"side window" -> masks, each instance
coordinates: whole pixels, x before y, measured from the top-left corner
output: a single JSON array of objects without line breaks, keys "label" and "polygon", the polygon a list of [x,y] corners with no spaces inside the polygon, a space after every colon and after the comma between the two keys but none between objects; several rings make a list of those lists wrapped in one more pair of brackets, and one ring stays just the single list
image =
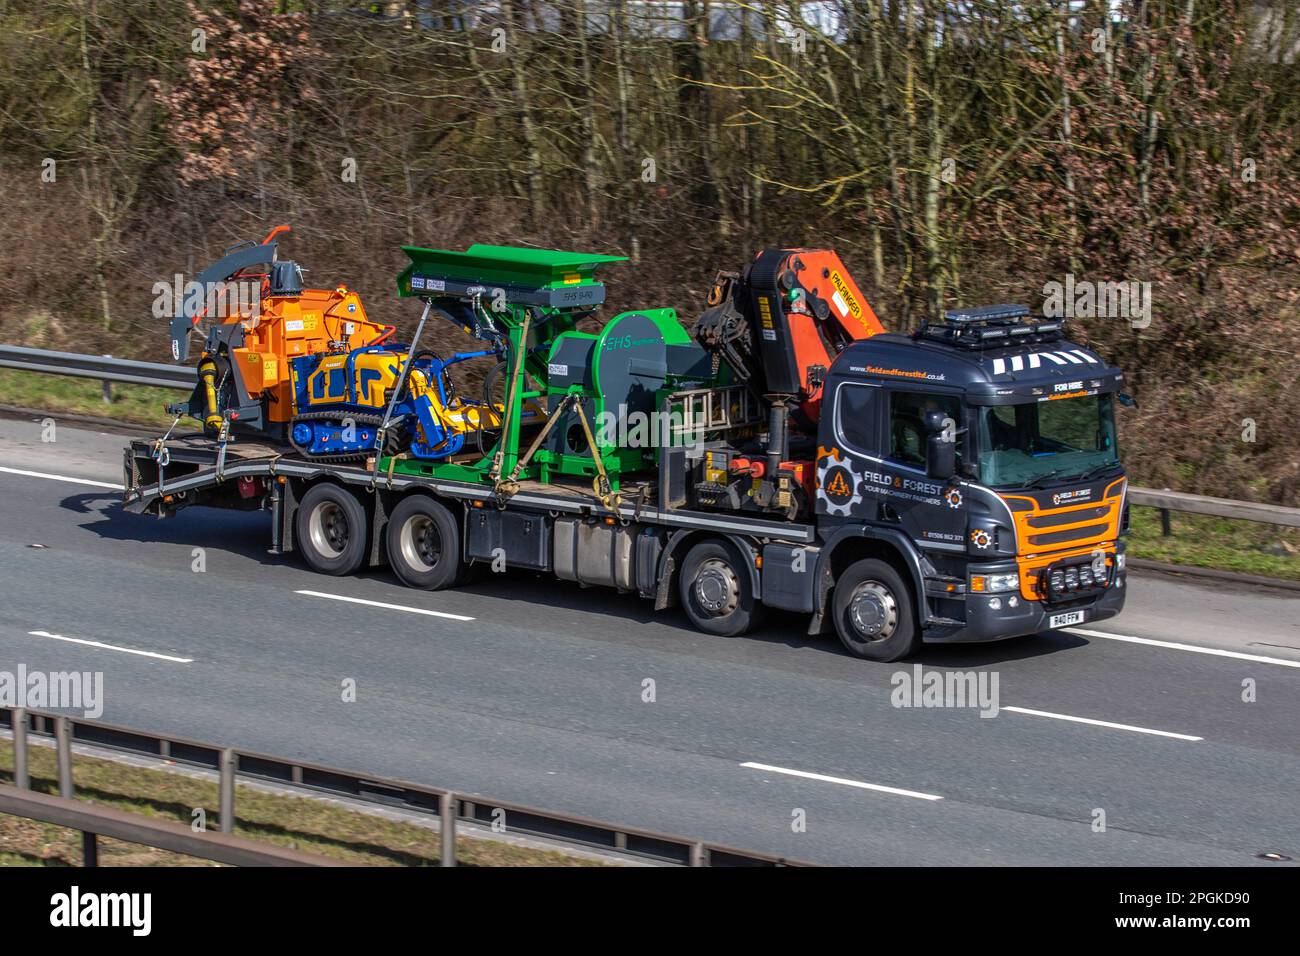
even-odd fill
[{"label": "side window", "polygon": [[839,436],[855,450],[875,456],[880,453],[876,420],[876,401],[880,391],[878,387],[845,382],[838,390],[836,395],[837,413],[837,428]]},{"label": "side window", "polygon": [[[961,428],[962,422],[961,404],[958,397],[931,393],[891,391],[889,395],[888,444],[890,459],[913,468],[924,468],[928,433],[925,423],[926,412],[937,409]],[[959,435],[957,455],[960,464],[964,442]]]}]

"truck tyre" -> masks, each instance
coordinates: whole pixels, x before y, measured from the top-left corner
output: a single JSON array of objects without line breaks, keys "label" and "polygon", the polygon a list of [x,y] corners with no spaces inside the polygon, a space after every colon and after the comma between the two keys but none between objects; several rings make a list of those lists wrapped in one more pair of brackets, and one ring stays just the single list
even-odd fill
[{"label": "truck tyre", "polygon": [[459,583],[461,576],[460,543],[457,522],[449,510],[433,498],[416,493],[403,499],[391,513],[386,531],[386,548],[390,565],[399,579],[407,586],[429,590],[439,590]]},{"label": "truck tyre", "polygon": [[713,539],[696,544],[688,553],[679,574],[679,585],[681,602],[692,624],[701,631],[722,636],[736,636],[746,633],[757,623],[762,608],[755,597],[748,570],[734,547]]},{"label": "truck tyre", "polygon": [[312,486],[303,497],[297,511],[295,522],[296,545],[308,565],[316,572],[338,576],[351,574],[360,568],[366,557],[367,521],[365,509],[357,498],[347,490],[331,483],[323,483]]},{"label": "truck tyre", "polygon": [[850,654],[867,660],[890,662],[906,657],[920,648],[921,640],[909,589],[895,568],[883,560],[868,559],[855,562],[840,577],[833,595],[834,622],[840,641]]}]

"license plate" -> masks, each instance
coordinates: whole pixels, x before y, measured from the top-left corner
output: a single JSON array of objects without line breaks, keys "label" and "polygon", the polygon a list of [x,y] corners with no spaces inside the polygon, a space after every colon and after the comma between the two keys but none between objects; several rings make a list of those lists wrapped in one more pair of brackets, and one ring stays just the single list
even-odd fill
[{"label": "license plate", "polygon": [[1079,624],[1084,622],[1086,618],[1086,612],[1081,610],[1062,613],[1050,616],[1049,621],[1049,629],[1055,629],[1067,626]]}]

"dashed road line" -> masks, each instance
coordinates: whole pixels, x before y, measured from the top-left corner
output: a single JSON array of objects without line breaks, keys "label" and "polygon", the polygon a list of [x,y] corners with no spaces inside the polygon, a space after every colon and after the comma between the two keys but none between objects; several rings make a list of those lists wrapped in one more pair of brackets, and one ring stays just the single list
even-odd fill
[{"label": "dashed road line", "polygon": [[752,762],[744,762],[739,765],[745,768],[775,773],[822,782],[930,801],[942,800],[943,796],[869,783],[855,780]]},{"label": "dashed road line", "polygon": [[1202,654],[1278,665],[1300,669],[1300,661],[1290,660],[1217,648],[1117,634],[1081,628],[1063,628],[1064,632],[1085,636]]},{"label": "dashed road line", "polygon": [[34,636],[106,650],[124,653],[172,662],[185,664],[192,663],[194,659],[169,655],[85,639],[69,637],[40,630],[28,631],[29,636]]},{"label": "dashed road line", "polygon": [[4,467],[0,467],[0,472],[19,476],[40,478],[120,491],[124,487],[118,484],[68,476]]},{"label": "dashed road line", "polygon": [[475,620],[474,617],[407,606],[309,590],[294,590],[296,594],[399,611],[466,622]]},{"label": "dashed road line", "polygon": [[999,710],[1096,726],[1189,741],[1203,741],[1202,737],[1093,719],[1011,706],[1001,706]]}]

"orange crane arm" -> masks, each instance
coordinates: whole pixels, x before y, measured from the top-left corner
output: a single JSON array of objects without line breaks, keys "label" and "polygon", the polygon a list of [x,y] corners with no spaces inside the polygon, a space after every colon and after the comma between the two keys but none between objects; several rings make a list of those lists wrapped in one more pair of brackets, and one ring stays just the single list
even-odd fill
[{"label": "orange crane arm", "polygon": [[708,300],[712,308],[702,315],[693,333],[702,346],[721,354],[741,380],[749,382],[759,394],[788,396],[813,411],[820,396],[822,382],[831,363],[848,344],[886,331],[840,257],[831,249],[798,248],[761,250],[741,274],[721,273]]}]

